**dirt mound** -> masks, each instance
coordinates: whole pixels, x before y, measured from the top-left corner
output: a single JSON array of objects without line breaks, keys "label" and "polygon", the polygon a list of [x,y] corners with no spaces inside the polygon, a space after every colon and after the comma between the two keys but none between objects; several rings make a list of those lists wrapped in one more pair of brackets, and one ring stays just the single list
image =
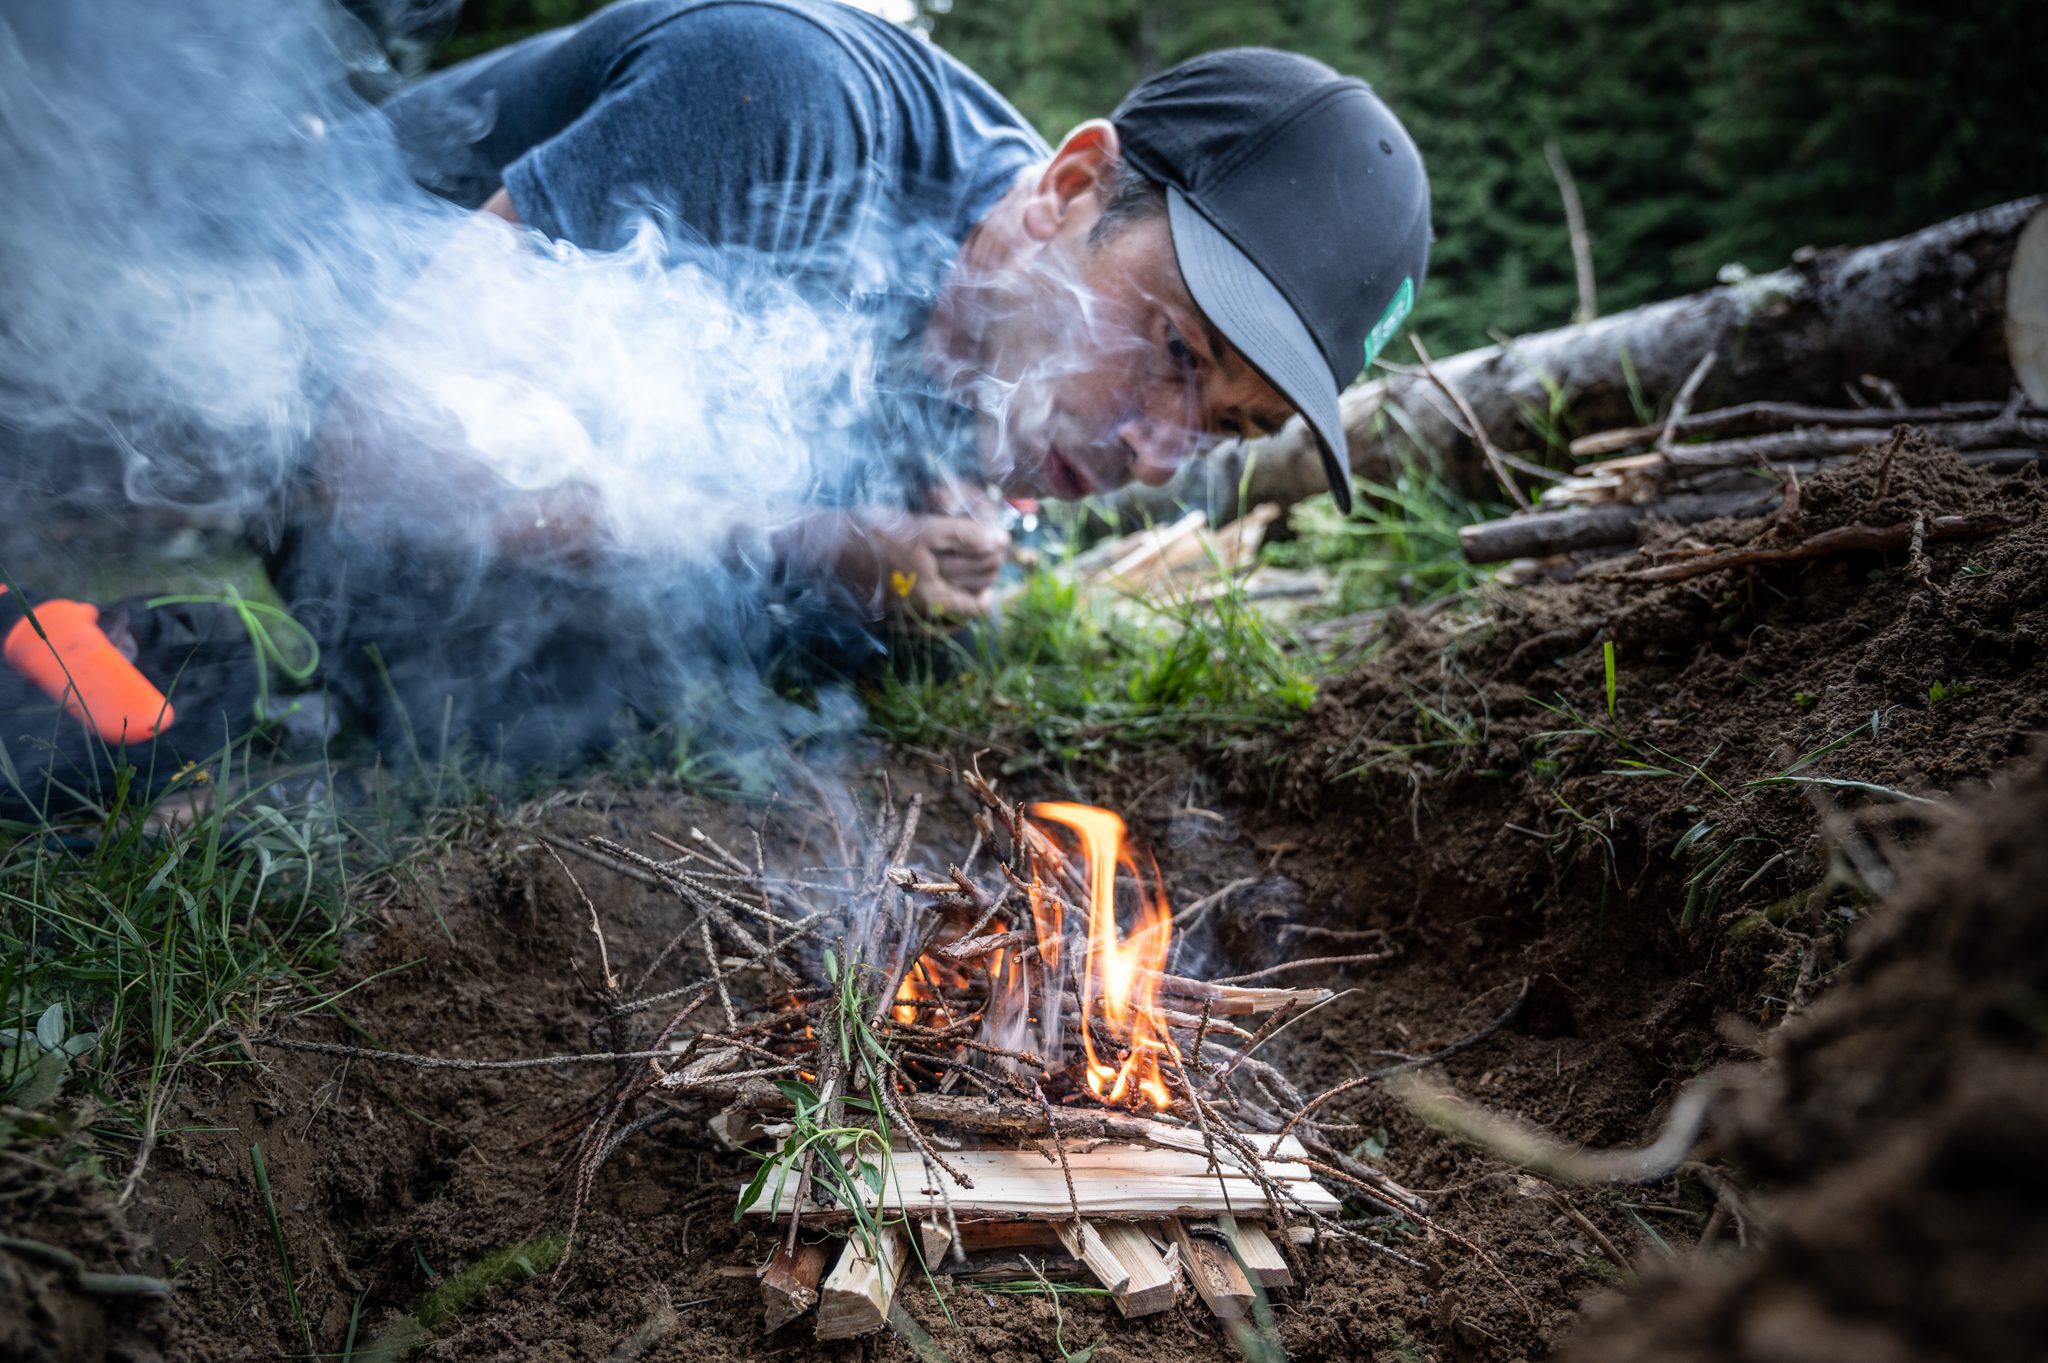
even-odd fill
[{"label": "dirt mound", "polygon": [[1737,1165],[1779,1184],[1761,1247],[1693,1275],[1665,1276],[1592,1324],[1570,1355],[1578,1360],[2009,1359],[2037,1357],[2048,1332],[2048,1179],[2039,1154],[2048,1134],[2048,921],[2039,910],[2048,878],[2048,762],[2037,761],[1988,794],[1961,807],[1913,867],[1891,907],[1857,937],[1852,977],[1776,1037],[1766,1083],[1745,1095],[1724,1142]]}]

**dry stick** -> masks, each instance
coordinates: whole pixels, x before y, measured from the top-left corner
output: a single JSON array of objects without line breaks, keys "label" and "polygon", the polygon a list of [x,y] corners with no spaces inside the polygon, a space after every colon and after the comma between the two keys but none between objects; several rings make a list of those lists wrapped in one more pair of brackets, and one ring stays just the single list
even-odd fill
[{"label": "dry stick", "polygon": [[1191,930],[1208,912],[1212,907],[1222,904],[1235,893],[1260,883],[1258,877],[1244,877],[1230,882],[1220,889],[1191,903],[1173,915],[1171,919],[1171,927],[1177,935]]},{"label": "dry stick", "polygon": [[591,927],[599,948],[601,969],[605,983],[608,1003],[614,999],[618,991],[618,982],[610,966],[605,938],[596,908],[590,897],[552,846],[544,844],[545,849],[574,889],[588,911],[590,916]]},{"label": "dry stick", "polygon": [[1581,325],[1598,317],[1593,260],[1583,207],[1573,176],[1556,139],[1547,139],[1544,146],[1546,160],[1559,190],[1565,215],[1571,254],[1574,263],[1578,300],[1574,321]]},{"label": "dry stick", "polygon": [[1269,1017],[1237,1053],[1218,1077],[1209,1084],[1210,1089],[1221,1088],[1259,1045],[1296,1011],[1297,1005],[1289,1002]]},{"label": "dry stick", "polygon": [[1399,955],[1398,951],[1390,951],[1303,959],[1282,963],[1244,974],[1222,978],[1209,982],[1218,985],[1236,985],[1303,968],[1336,966],[1377,962],[1395,958]]},{"label": "dry stick", "polygon": [[1709,348],[1702,356],[1681,386],[1655,445],[1658,451],[1667,451],[1674,441],[1678,427],[1686,419],[1693,398],[1718,359],[1718,351]]},{"label": "dry stick", "polygon": [[1554,1192],[1550,1199],[1553,1205],[1566,1214],[1578,1228],[1588,1236],[1600,1251],[1621,1273],[1626,1281],[1634,1281],[1636,1273],[1629,1261],[1605,1234],[1588,1218],[1559,1194]]},{"label": "dry stick", "polygon": [[1286,1121],[1274,1138],[1273,1150],[1277,1151],[1280,1142],[1313,1111],[1342,1094],[1370,1084],[1381,1082],[1396,1075],[1435,1065],[1488,1039],[1516,1015],[1525,1002],[1531,981],[1525,976],[1512,1003],[1500,1014],[1479,1030],[1427,1055],[1411,1059],[1337,1084],[1308,1102]]},{"label": "dry stick", "polygon": [[376,1050],[340,1044],[291,1039],[270,1035],[252,1035],[243,1038],[247,1043],[271,1048],[338,1056],[423,1069],[442,1069],[460,1071],[498,1071],[543,1068],[560,1064],[608,1064],[623,1060],[673,1058],[673,1051],[663,1050],[563,1054],[510,1060],[475,1060]]},{"label": "dry stick", "polygon": [[877,1086],[875,1092],[880,1106],[895,1119],[923,1158],[945,1172],[962,1188],[971,1190],[974,1186],[971,1178],[944,1158],[894,1097],[887,1084]]},{"label": "dry stick", "polygon": [[708,918],[699,918],[700,941],[705,953],[708,967],[729,1026],[739,1026],[738,1016],[726,983],[726,977],[720,966],[720,956],[715,943]]},{"label": "dry stick", "polygon": [[[714,980],[702,980],[657,994],[621,1002],[608,1017],[645,1011],[659,1004],[676,999],[707,993],[713,988]],[[780,949],[785,949],[810,936],[827,921],[841,916],[837,910],[821,910],[794,924],[790,937],[780,944]],[[765,949],[754,956],[744,959],[731,974],[760,964],[770,953]]]},{"label": "dry stick", "polygon": [[[1881,527],[1846,525],[1822,531],[1794,545],[1781,547],[1757,546],[1720,550],[1619,574],[1623,580],[1646,582],[1678,581],[1726,569],[1806,560],[1853,552],[1893,550],[1909,546],[1915,527],[1903,523]],[[1993,513],[1942,516],[1925,523],[1924,543],[1989,537],[2023,524],[2021,518]]]},{"label": "dry stick", "polygon": [[1049,1135],[1065,1181],[1073,1214],[1073,1222],[1077,1236],[1084,1233],[1084,1222],[1058,1126],[1050,1104],[1043,1093],[1042,1086],[1033,1082],[1033,1092],[1045,1116]]},{"label": "dry stick", "polygon": [[[1692,415],[1678,424],[1676,435],[1710,434],[1741,426],[1782,427],[1804,425],[1868,427],[1875,416],[1898,423],[1919,424],[1969,421],[2027,414],[1995,401],[1968,402],[1875,413],[1867,408],[1839,408],[1758,400]],[[1609,455],[1659,436],[1665,423],[1655,425],[1615,429],[1588,434],[1571,441],[1570,452],[1575,459],[1585,460]]]},{"label": "dry stick", "polygon": [[1519,486],[1509,477],[1500,452],[1492,442],[1484,426],[1463,396],[1435,370],[1428,352],[1420,337],[1411,333],[1409,339],[1420,361],[1425,374],[1452,402],[1462,417],[1475,442],[1480,448],[1497,480],[1519,509],[1530,510],[1531,503]]},{"label": "dry stick", "polygon": [[[762,945],[739,923],[730,910],[737,909],[750,915],[766,912],[758,906],[717,886],[705,883],[700,878],[653,860],[601,837],[593,837],[591,841],[601,848],[619,857],[639,863],[661,879],[672,893],[698,903],[701,909],[749,950],[759,951]],[[771,913],[766,913],[766,921],[775,926],[788,927],[789,922]]]},{"label": "dry stick", "polygon": [[1194,1035],[1190,1051],[1193,1062],[1198,1068],[1202,1065],[1201,1051],[1210,1025],[1213,1003],[1213,999],[1205,999]]}]

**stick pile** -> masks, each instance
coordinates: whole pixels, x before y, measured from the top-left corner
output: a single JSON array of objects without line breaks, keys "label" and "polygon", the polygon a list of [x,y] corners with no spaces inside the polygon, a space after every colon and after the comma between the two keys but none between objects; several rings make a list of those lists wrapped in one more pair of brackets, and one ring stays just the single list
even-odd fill
[{"label": "stick pile", "polygon": [[1572,441],[1570,450],[1580,466],[1546,490],[1535,509],[1465,528],[1460,545],[1469,562],[1488,563],[1634,545],[1642,526],[1653,519],[1689,524],[1725,517],[1754,517],[1779,511],[1797,481],[1888,441],[1902,424],[1916,426],[1935,441],[1958,451],[1964,462],[1998,472],[2013,472],[2038,462],[2048,450],[2048,412],[2017,394],[2009,402],[1956,403],[1926,408],[1890,407],[1838,408],[1756,401],[1693,415],[1689,403],[1715,364],[1709,351],[1674,400],[1671,413],[1660,424],[1594,432]]},{"label": "stick pile", "polygon": [[942,873],[912,863],[921,802],[883,808],[857,856],[841,836],[842,864],[783,878],[700,833],[660,860],[602,838],[554,845],[674,892],[697,912],[662,957],[700,954],[707,974],[690,985],[634,998],[616,990],[608,1025],[659,1007],[671,1010],[649,1043],[615,1036],[615,1049],[653,1057],[621,1071],[571,1156],[579,1206],[603,1162],[631,1135],[694,1100],[710,1102],[712,1132],[760,1161],[755,1177],[734,1191],[742,1215],[776,1225],[778,1247],[759,1277],[769,1329],[814,1310],[818,1338],[841,1338],[882,1328],[901,1283],[928,1275],[1091,1277],[1134,1317],[1173,1306],[1185,1284],[1220,1317],[1242,1317],[1258,1292],[1292,1285],[1301,1271],[1297,1247],[1324,1233],[1354,1239],[1407,1263],[1408,1256],[1344,1223],[1341,1199],[1439,1234],[1421,1200],[1342,1148],[1313,1116],[1327,1096],[1306,1096],[1257,1051],[1289,1021],[1332,996],[1327,990],[1210,983],[1158,968],[1136,972],[1156,997],[1162,1076],[1154,1098],[1106,1103],[1086,1082],[1077,1040],[1086,1032],[1095,1056],[1129,1059],[1129,1041],[1079,979],[1088,950],[1089,869],[973,772],[960,777],[981,805],[974,850]]}]

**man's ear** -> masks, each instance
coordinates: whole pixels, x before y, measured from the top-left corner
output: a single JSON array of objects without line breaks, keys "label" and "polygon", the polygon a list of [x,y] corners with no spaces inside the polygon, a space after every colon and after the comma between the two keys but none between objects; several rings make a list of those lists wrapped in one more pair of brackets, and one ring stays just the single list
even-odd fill
[{"label": "man's ear", "polygon": [[1094,119],[1083,123],[1068,133],[1041,174],[1023,213],[1023,226],[1028,235],[1038,241],[1049,241],[1075,212],[1098,214],[1109,176],[1120,157],[1120,145],[1114,125],[1108,119]]}]

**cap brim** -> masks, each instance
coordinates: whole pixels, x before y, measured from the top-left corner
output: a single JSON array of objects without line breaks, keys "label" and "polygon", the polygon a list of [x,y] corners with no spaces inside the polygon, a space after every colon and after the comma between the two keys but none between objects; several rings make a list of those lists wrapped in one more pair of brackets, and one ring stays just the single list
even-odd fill
[{"label": "cap brim", "polygon": [[1278,289],[1244,253],[1194,207],[1176,186],[1166,186],[1169,224],[1181,274],[1196,305],[1207,318],[1303,417],[1318,445],[1333,498],[1343,513],[1352,511],[1347,442],[1339,406],[1338,385],[1306,325]]}]

